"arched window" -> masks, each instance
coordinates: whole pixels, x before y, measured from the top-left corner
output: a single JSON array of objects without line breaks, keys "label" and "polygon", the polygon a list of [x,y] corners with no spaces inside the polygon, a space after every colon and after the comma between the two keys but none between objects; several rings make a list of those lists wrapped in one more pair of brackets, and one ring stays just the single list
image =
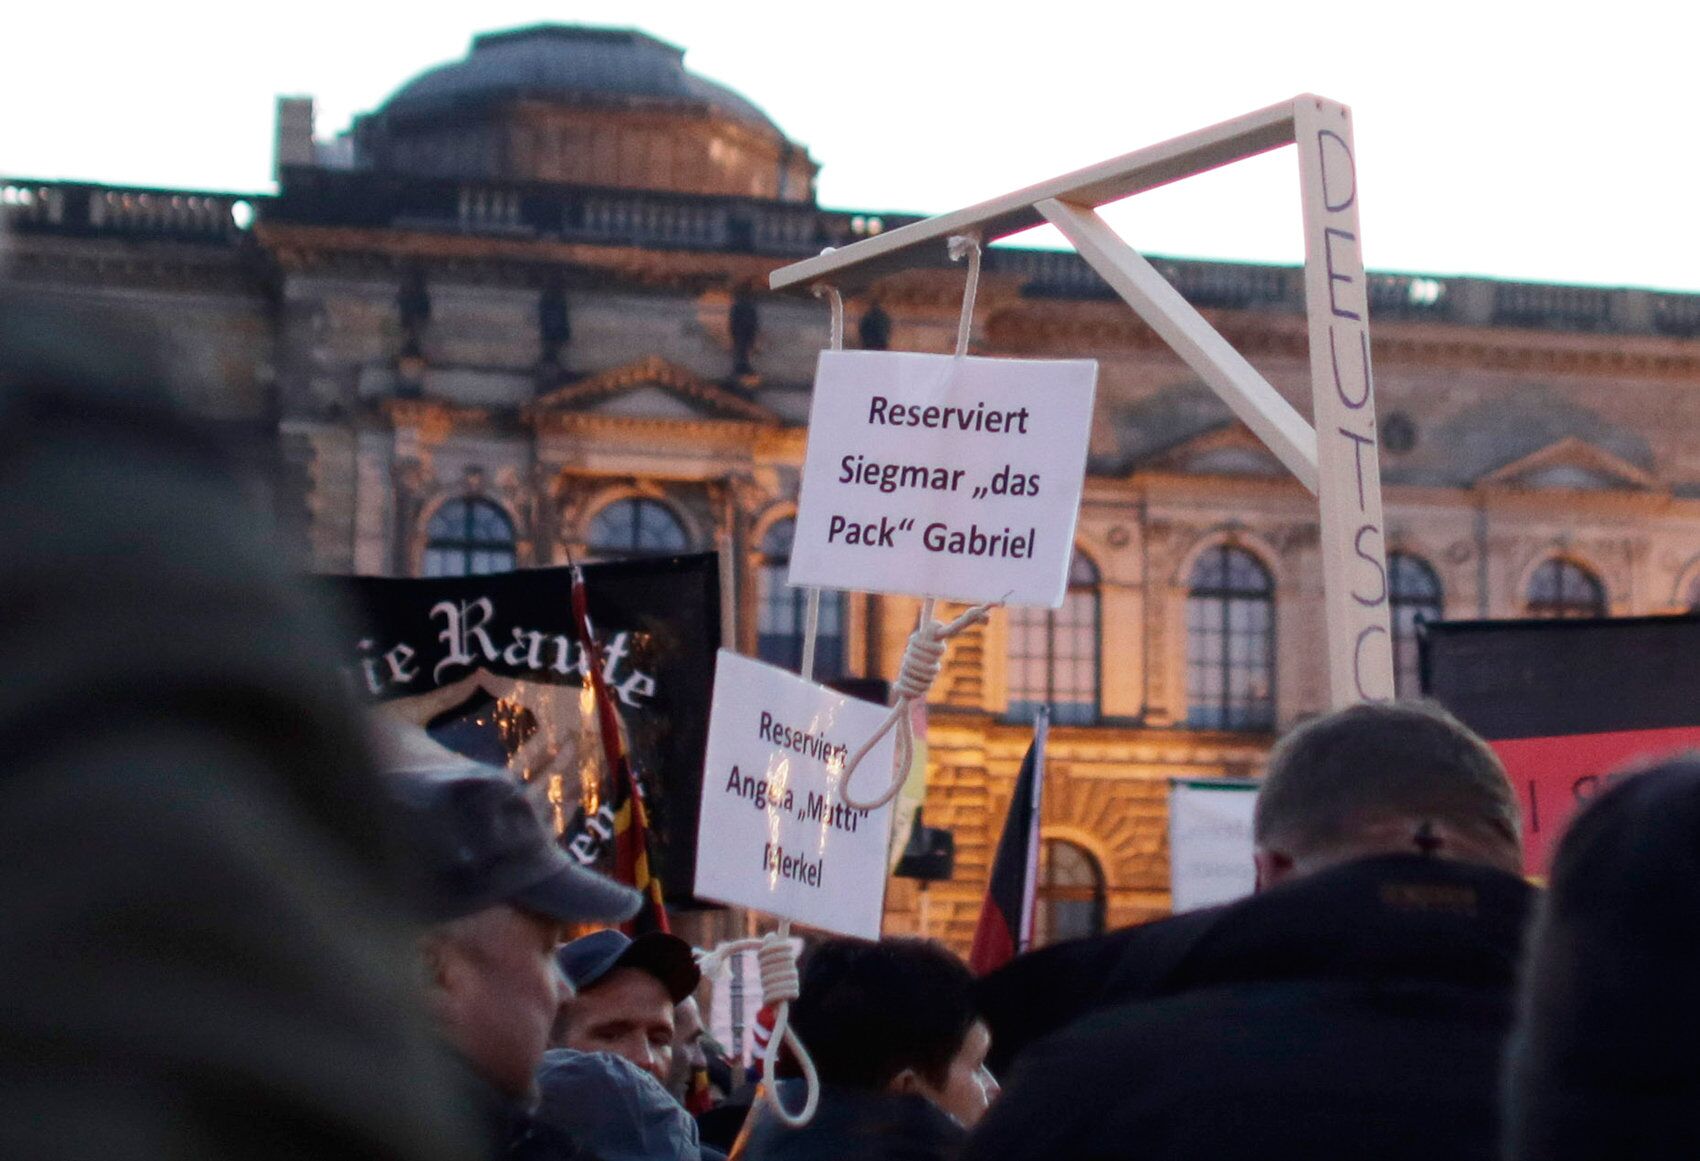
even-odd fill
[{"label": "arched window", "polygon": [[613,502],[600,510],[590,523],[587,547],[592,555],[605,558],[647,554],[682,552],[688,548],[688,539],[683,525],[671,509],[659,501],[641,498],[629,498]]},{"label": "arched window", "polygon": [[465,498],[448,501],[439,507],[427,523],[422,575],[429,577],[480,575],[512,570],[516,563],[514,526],[506,513],[498,504],[483,499]]},{"label": "arched window", "polygon": [[1443,593],[1439,579],[1431,567],[1419,557],[1395,552],[1387,556],[1389,609],[1392,633],[1396,694],[1403,698],[1414,698],[1420,695],[1420,671],[1417,626],[1426,621],[1439,620],[1443,614]]},{"label": "arched window", "polygon": [[1188,647],[1188,725],[1198,728],[1238,730],[1271,730],[1275,722],[1275,649],[1274,591],[1272,579],[1259,561],[1244,549],[1222,545],[1207,550],[1195,563],[1190,580],[1187,607]]},{"label": "arched window", "polygon": [[1035,904],[1034,946],[1044,946],[1065,940],[1101,934],[1105,927],[1106,890],[1102,871],[1092,854],[1076,844],[1051,838],[1042,844]]},{"label": "arched window", "polygon": [[[795,671],[801,665],[807,609],[806,591],[786,583],[795,527],[793,518],[784,518],[771,525],[763,537],[760,548],[759,585],[758,656],[765,661]],[[822,590],[816,642],[815,675],[822,681],[843,675],[846,655],[846,598],[843,592]]]},{"label": "arched window", "polygon": [[1561,558],[1552,558],[1541,564],[1530,577],[1527,596],[1526,615],[1534,618],[1567,619],[1605,616],[1608,611],[1604,586],[1594,574],[1582,566]]},{"label": "arched window", "polygon": [[1100,615],[1099,575],[1091,560],[1077,550],[1071,559],[1068,589],[1062,606],[1055,610],[1021,607],[1008,610],[1008,713],[1016,719],[1030,720],[1041,705],[1050,705],[1055,724],[1090,724],[1098,720]]}]

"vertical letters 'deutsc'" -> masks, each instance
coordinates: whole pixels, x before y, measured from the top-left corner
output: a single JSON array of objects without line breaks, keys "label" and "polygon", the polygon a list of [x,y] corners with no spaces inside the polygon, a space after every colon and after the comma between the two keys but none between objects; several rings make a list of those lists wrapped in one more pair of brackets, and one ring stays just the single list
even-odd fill
[{"label": "vertical letters 'deutsc'", "polygon": [[1357,181],[1347,110],[1330,102],[1301,102],[1296,124],[1304,191],[1307,240],[1307,314],[1310,321],[1314,415],[1317,436],[1332,700],[1336,706],[1360,700],[1385,700],[1393,695],[1384,527],[1379,484],[1379,455],[1367,319],[1368,298],[1357,213]]}]

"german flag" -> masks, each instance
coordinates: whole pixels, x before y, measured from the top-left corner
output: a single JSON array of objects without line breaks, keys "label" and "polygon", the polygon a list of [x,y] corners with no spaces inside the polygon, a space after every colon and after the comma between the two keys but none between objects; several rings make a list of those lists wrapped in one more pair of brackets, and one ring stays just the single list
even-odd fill
[{"label": "german flag", "polygon": [[1033,741],[1022,763],[995,856],[970,953],[969,965],[976,974],[985,975],[1008,962],[1031,945],[1039,854],[1045,744],[1048,732],[1048,710],[1041,708]]},{"label": "german flag", "polygon": [[1522,804],[1525,837],[1525,872],[1542,877],[1564,826],[1579,807],[1601,792],[1624,766],[1700,746],[1700,615],[1597,619],[1442,622],[1424,626],[1421,641],[1423,690],[1491,744],[1505,765]]},{"label": "german flag", "polygon": [[614,877],[638,889],[645,897],[645,904],[622,928],[632,936],[654,931],[671,932],[659,878],[651,873],[650,828],[641,787],[632,766],[617,711],[604,676],[604,656],[588,619],[586,589],[581,568],[572,566],[571,600],[574,626],[586,654],[600,737],[612,784],[611,792],[614,815]]}]

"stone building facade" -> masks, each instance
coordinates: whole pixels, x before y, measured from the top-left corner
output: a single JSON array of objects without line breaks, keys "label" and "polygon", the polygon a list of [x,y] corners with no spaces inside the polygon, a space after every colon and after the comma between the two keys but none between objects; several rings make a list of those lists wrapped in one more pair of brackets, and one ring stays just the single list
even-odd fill
[{"label": "stone building facade", "polygon": [[[153,317],[184,354],[191,403],[252,457],[286,538],[315,570],[391,574],[522,567],[627,551],[731,550],[740,649],[794,661],[800,598],[782,585],[815,355],[828,342],[825,306],[764,289],[773,268],[911,219],[818,207],[810,155],[737,94],[686,72],[679,51],[637,32],[546,26],[477,38],[468,57],[422,74],[339,142],[314,142],[309,101],[280,101],[278,193],[262,196],[0,179],[9,278],[123,304]],[[927,821],[956,833],[956,876],[927,892],[927,929],[965,948],[1036,704],[1052,704],[1044,927],[1053,935],[1144,920],[1168,909],[1165,802],[1170,778],[1255,776],[1277,730],[1326,704],[1316,510],[1312,500],[1194,376],[1072,254],[991,249],[973,316],[976,354],[1099,359],[1099,394],[1070,595],[1062,610],[1003,611],[956,643],[930,708]],[[1646,613],[1687,607],[1700,599],[1700,296],[1379,273],[1371,281],[1398,655],[1407,684],[1418,618]],[[1157,266],[1302,412],[1309,389],[1300,269],[1157,259]],[[940,265],[886,276],[848,304],[850,345],[942,352],[953,346],[963,273]],[[826,600],[822,662],[846,675],[891,676],[916,612],[916,602],[851,594]],[[895,880],[888,896],[888,930],[917,930],[922,910],[914,883]]]}]

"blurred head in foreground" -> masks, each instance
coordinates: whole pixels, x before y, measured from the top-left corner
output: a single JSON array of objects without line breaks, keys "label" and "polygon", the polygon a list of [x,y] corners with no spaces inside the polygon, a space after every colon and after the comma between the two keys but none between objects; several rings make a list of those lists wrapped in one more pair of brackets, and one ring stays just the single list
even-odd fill
[{"label": "blurred head in foreground", "polygon": [[1700,1156],[1700,1058],[1693,1047],[1700,1038],[1700,1005],[1693,996],[1700,973],[1700,755],[1690,754],[1624,778],[1574,818],[1555,853],[1548,890],[1536,914],[1524,968],[1518,1019],[1508,1055],[1505,1156],[1513,1161],[1563,1161],[1596,1157],[1671,1158]]},{"label": "blurred head in foreground", "polygon": [[940,945],[920,939],[888,939],[876,943],[836,938],[817,945],[804,965],[800,998],[792,1006],[791,1021],[814,1060],[823,1083],[870,1091],[923,1096],[966,1128],[977,1123],[1000,1089],[984,1064],[991,1038],[971,999],[973,977],[964,964]]},{"label": "blurred head in foreground", "polygon": [[248,486],[233,467],[230,428],[217,435],[172,406],[173,373],[151,328],[0,281],[0,630],[0,653],[10,677],[0,695],[0,899],[8,934],[0,943],[0,1107],[28,1113],[0,1118],[0,1155],[458,1157],[461,1143],[409,964],[392,820],[336,667],[335,630]]},{"label": "blurred head in foreground", "polygon": [[1259,889],[1353,859],[1400,852],[1421,853],[1492,866],[1516,875],[1522,866],[1518,806],[1501,762],[1484,741],[1439,707],[1423,701],[1357,705],[1313,719],[1294,728],[1275,746],[1257,802],[1254,824]]}]

